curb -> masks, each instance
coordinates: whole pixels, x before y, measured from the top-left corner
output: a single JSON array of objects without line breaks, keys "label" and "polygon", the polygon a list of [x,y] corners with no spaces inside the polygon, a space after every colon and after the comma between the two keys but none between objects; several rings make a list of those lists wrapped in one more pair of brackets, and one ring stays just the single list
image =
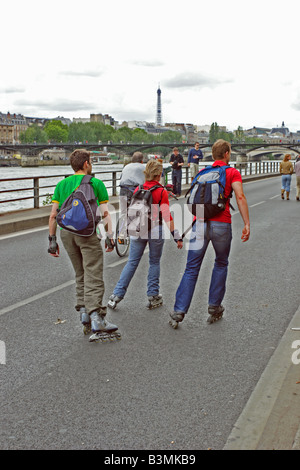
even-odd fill
[{"label": "curb", "polygon": [[293,363],[292,359],[293,353],[297,354],[297,350],[292,346],[297,339],[300,345],[300,331],[293,331],[292,328],[300,328],[300,306],[299,306],[263,373],[249,399],[243,411],[235,424],[232,431],[227,440],[223,450],[300,450],[300,402],[299,398],[300,388],[300,366]]}]

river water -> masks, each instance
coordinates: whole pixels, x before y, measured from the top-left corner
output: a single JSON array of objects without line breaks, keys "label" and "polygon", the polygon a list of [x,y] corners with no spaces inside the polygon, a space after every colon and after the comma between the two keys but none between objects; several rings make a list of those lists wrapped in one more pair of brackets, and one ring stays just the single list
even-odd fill
[{"label": "river water", "polygon": [[[56,184],[67,175],[73,174],[72,168],[68,165],[64,166],[24,167],[0,167],[0,179],[19,178],[29,178],[31,179],[12,181],[1,181],[1,191],[16,189],[20,189],[22,191],[6,192],[0,193],[0,214],[21,209],[29,209],[34,207],[33,199],[26,199],[19,201],[1,202],[2,201],[31,196],[33,196],[33,177],[50,176],[52,178],[42,178],[39,180],[40,190],[40,195],[44,196],[39,199],[40,203],[40,207],[43,207],[43,201],[47,200],[47,194],[53,194]],[[102,180],[107,188],[109,196],[112,194],[112,181],[112,171],[118,171],[117,175],[117,179],[119,179],[124,164],[98,165],[93,163],[93,171],[96,177]],[[108,171],[108,173],[103,173],[104,171]]]}]

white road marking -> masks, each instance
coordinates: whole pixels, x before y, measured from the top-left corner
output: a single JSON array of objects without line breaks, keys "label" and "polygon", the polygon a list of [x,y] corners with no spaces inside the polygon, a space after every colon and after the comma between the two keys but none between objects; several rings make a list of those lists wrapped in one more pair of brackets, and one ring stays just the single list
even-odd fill
[{"label": "white road marking", "polygon": [[266,202],[267,201],[261,201],[261,202],[251,205],[248,207],[252,208],[256,206],[260,205]]},{"label": "white road marking", "polygon": [[35,301],[47,296],[58,291],[75,284],[75,280],[72,280],[53,288],[47,290],[31,297],[29,297],[29,298],[12,305],[0,310],[0,316],[13,310],[21,307]]},{"label": "white road marking", "polygon": [[0,235],[0,240],[2,240],[12,238],[23,235],[25,235],[49,229],[48,224],[47,226],[37,227],[37,228],[20,231],[13,233],[12,233],[5,235]]}]

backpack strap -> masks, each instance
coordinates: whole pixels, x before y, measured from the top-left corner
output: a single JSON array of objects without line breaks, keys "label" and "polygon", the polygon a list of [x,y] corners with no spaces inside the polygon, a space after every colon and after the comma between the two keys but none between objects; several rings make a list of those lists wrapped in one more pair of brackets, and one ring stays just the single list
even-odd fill
[{"label": "backpack strap", "polygon": [[85,184],[90,183],[93,176],[91,175],[84,175],[83,180],[82,178],[81,184]]}]

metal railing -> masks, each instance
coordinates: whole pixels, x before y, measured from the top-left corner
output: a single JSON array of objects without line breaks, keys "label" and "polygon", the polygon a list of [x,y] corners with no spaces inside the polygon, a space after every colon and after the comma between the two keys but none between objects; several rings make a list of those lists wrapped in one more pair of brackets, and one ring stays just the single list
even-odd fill
[{"label": "metal railing", "polygon": [[[58,181],[54,184],[45,185],[41,185],[40,182],[46,180],[63,178],[71,175],[69,174],[62,174],[58,175],[54,175],[10,178],[0,179],[1,187],[3,187],[3,183],[19,181],[33,182],[32,187],[26,187],[0,190],[0,204],[33,199],[33,208],[40,208],[40,199],[50,196],[49,190],[55,187]],[[261,161],[259,162],[244,162],[240,163],[231,162],[230,165],[236,168],[240,171],[242,176],[259,175],[272,173],[276,174],[279,173],[280,161]],[[112,196],[118,196],[119,183],[122,169],[117,169],[115,170],[105,170],[92,172],[94,176],[101,175],[100,179],[104,182],[109,194]],[[17,192],[28,192],[29,190],[31,194],[16,198],[2,199],[2,194],[6,193],[11,194]],[[190,184],[191,179],[190,174],[189,167],[183,167],[182,184]],[[199,165],[199,169],[203,168],[213,163],[211,162],[204,162]],[[167,174],[168,182],[172,182],[172,174],[171,172]],[[104,178],[108,174],[112,176],[108,179]],[[47,189],[47,194],[43,191]]]}]

